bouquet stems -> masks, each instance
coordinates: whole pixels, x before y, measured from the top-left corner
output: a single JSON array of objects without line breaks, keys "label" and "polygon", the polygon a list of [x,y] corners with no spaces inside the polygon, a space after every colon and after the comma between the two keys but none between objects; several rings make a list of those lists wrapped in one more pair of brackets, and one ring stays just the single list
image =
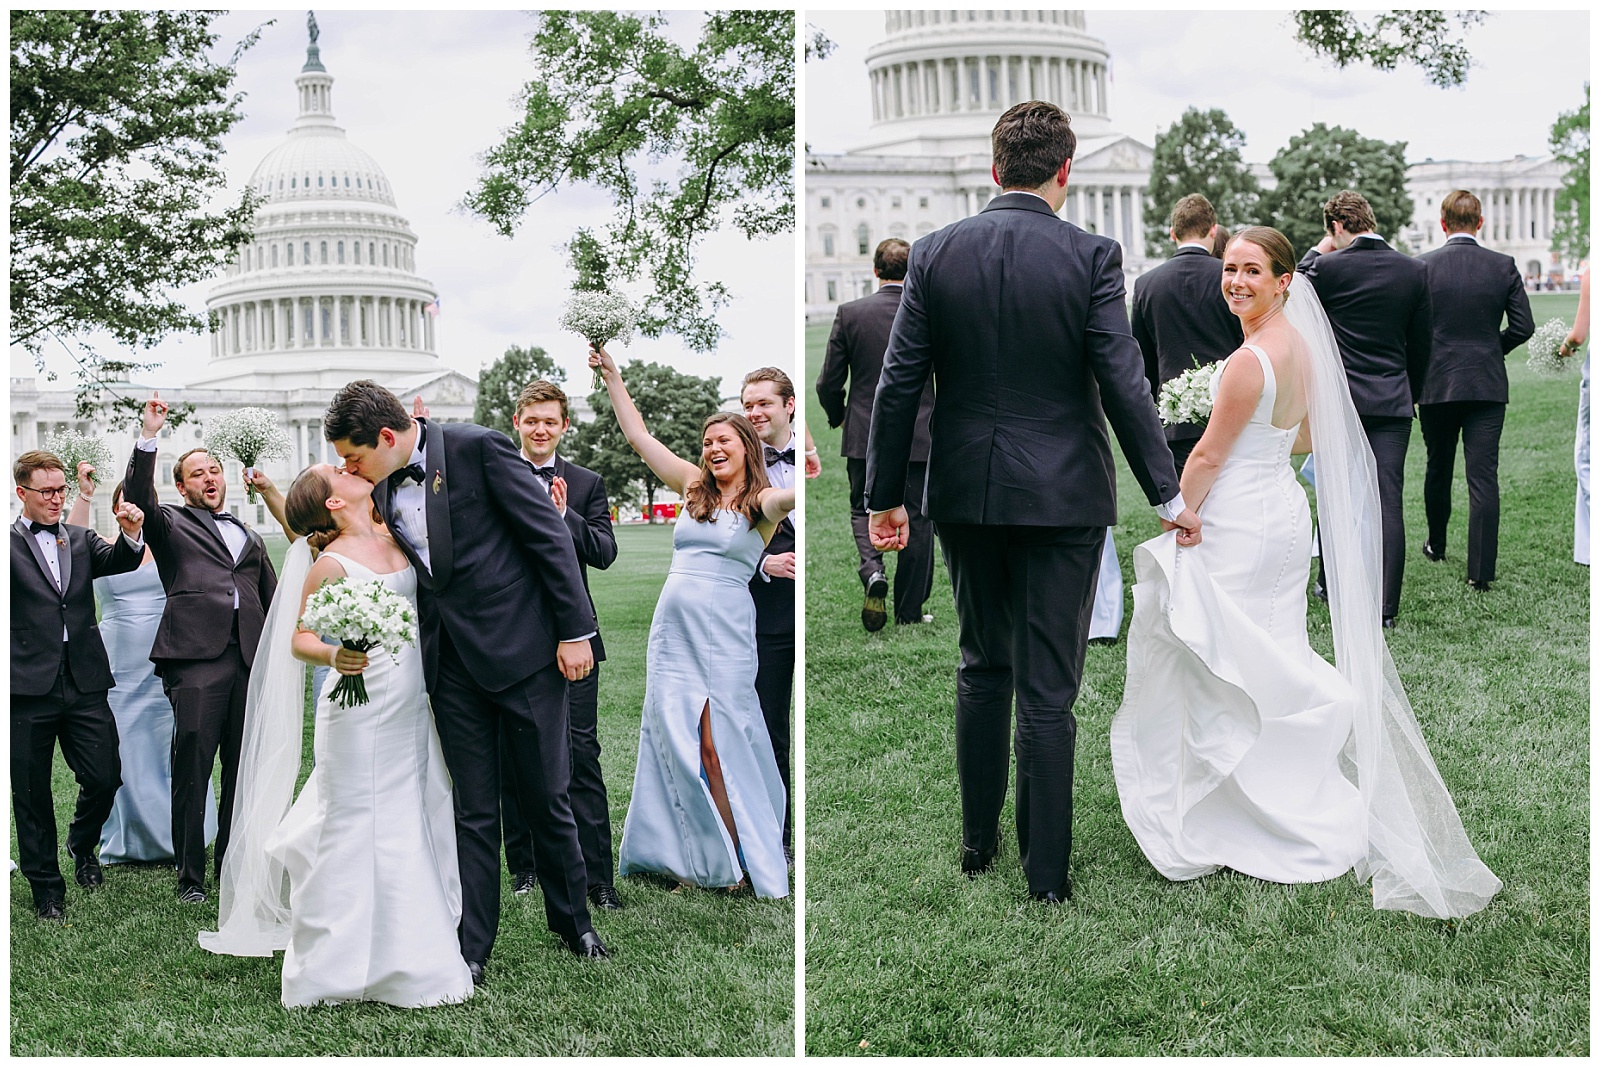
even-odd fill
[{"label": "bouquet stems", "polygon": [[[367,704],[369,699],[362,674],[341,674],[339,680],[329,694],[329,698],[345,709]],[[343,648],[364,653],[375,647],[375,643],[367,640],[346,640],[341,643]]]}]

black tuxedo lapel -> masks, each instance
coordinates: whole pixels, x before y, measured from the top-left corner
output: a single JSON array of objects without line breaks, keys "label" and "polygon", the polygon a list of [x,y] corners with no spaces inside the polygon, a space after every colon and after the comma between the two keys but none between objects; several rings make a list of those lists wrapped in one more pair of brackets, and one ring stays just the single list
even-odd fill
[{"label": "black tuxedo lapel", "polygon": [[72,540],[65,524],[58,525],[57,552],[61,576],[60,589],[64,597],[70,586],[72,571]]},{"label": "black tuxedo lapel", "polygon": [[224,559],[230,568],[237,566],[232,553],[221,533],[214,515],[210,510],[187,505],[182,510],[191,515],[196,522],[208,530],[211,536],[210,540],[220,551],[220,558]]},{"label": "black tuxedo lapel", "polygon": [[429,559],[435,589],[442,589],[448,584],[453,567],[453,544],[451,530],[449,496],[450,487],[447,472],[445,437],[441,427],[431,427],[426,457],[427,463],[423,488],[425,495],[425,512],[428,535]]},{"label": "black tuxedo lapel", "polygon": [[[29,527],[27,518],[19,518],[13,527],[21,534],[45,579],[49,586],[56,587],[56,579],[33,532]],[[66,571],[63,567],[62,578],[58,592],[64,594],[66,585]],[[58,544],[58,560],[70,553],[64,553]]]}]

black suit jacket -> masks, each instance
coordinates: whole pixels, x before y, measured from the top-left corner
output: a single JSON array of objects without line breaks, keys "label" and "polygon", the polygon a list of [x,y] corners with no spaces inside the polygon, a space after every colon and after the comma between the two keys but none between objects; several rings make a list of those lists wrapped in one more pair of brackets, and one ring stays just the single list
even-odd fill
[{"label": "black suit jacket", "polygon": [[[1177,249],[1172,258],[1137,279],[1131,305],[1131,330],[1143,353],[1145,372],[1154,398],[1158,398],[1161,385],[1198,365],[1203,366],[1219,362],[1243,344],[1243,331],[1238,317],[1231,313],[1221,290],[1222,262],[1201,248],[1186,247]],[[1181,424],[1164,429],[1168,441],[1199,439],[1205,427],[1198,424]]]},{"label": "black suit jacket", "polygon": [[[588,567],[606,570],[615,560],[618,550],[603,478],[596,472],[568,461],[558,454],[554,459],[555,473],[567,483],[567,509],[564,521],[572,538],[585,591],[589,596],[590,611],[595,612],[588,582]],[[603,642],[598,631],[592,641],[592,650],[597,663],[605,659]]]},{"label": "black suit jacket", "polygon": [[[756,610],[756,634],[794,634],[796,630],[796,581],[790,578],[764,577],[759,572],[751,578],[749,586]],[[762,555],[763,560],[769,555],[796,551],[796,535],[792,516],[786,516],[775,530]]]},{"label": "black suit jacket", "polygon": [[236,563],[222,538],[213,514],[207,509],[158,503],[154,481],[157,453],[134,448],[124,483],[124,497],[144,511],[144,536],[151,549],[167,598],[150,655],[159,675],[166,660],[211,660],[225,653],[233,630],[234,594],[237,589],[239,646],[246,666],[252,665],[267,611],[276,588],[276,574],[260,535],[246,527],[247,543]]},{"label": "black suit jacket", "polygon": [[[89,528],[60,524],[67,545],[58,545],[58,561],[63,577],[63,589],[58,589],[26,519],[20,518],[11,526],[11,694],[40,697],[50,691],[59,673],[63,650],[67,654],[74,684],[81,691],[108,690],[115,682],[98,628],[92,582],[93,578],[135,570],[144,555],[121,535],[110,545]],[[68,636],[65,645],[62,640],[63,626]]]},{"label": "black suit jacket", "polygon": [[1360,236],[1344,249],[1321,256],[1313,249],[1300,261],[1299,268],[1312,282],[1327,315],[1345,367],[1354,407],[1360,416],[1411,417],[1423,390],[1432,345],[1433,317],[1425,264],[1392,248],[1376,237]]},{"label": "black suit jacket", "polygon": [[[830,335],[823,365],[816,383],[816,393],[831,427],[843,426],[840,455],[849,458],[865,459],[873,404],[883,359],[903,288],[902,283],[886,283],[873,295],[839,305]],[[926,462],[930,451],[929,425],[935,400],[931,378],[923,393],[916,420],[911,455],[912,462]],[[846,381],[850,389],[846,399]]]},{"label": "black suit jacket", "polygon": [[418,570],[422,646],[426,686],[433,691],[437,680],[441,627],[446,628],[461,660],[483,687],[492,692],[503,691],[555,662],[557,643],[598,630],[571,534],[525,459],[504,434],[475,424],[419,421],[427,427],[424,495],[431,572],[393,522],[386,479],[374,485],[374,498],[399,543]]},{"label": "black suit jacket", "polygon": [[905,289],[885,357],[871,425],[866,477],[868,507],[876,512],[902,505],[917,405],[930,372],[937,387],[931,431],[939,446],[930,457],[925,513],[937,522],[1057,526],[1111,526],[1117,522],[1114,473],[1106,425],[1108,417],[1135,476],[1152,505],[1172,499],[1179,482],[1145,376],[1140,350],[1129,331],[1119,245],[1058,218],[1043,199],[1024,192],[996,196],[983,211],[920,239],[911,248]]},{"label": "black suit jacket", "polygon": [[[1505,356],[1533,335],[1534,324],[1521,276],[1511,256],[1482,247],[1474,239],[1449,239],[1446,244],[1419,257],[1425,268],[1434,313],[1431,356],[1420,401],[1425,404],[1464,401],[1509,402]],[[1506,329],[1499,328],[1504,317]]]}]

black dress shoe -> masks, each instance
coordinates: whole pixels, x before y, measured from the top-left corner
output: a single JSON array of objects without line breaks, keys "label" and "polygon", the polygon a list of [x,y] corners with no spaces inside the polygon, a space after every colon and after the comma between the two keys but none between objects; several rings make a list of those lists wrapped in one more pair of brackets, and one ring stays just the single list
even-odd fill
[{"label": "black dress shoe", "polygon": [[1467,579],[1466,584],[1472,589],[1479,592],[1488,592],[1491,584],[1487,581],[1483,581],[1471,579]]},{"label": "black dress shoe", "polygon": [[607,959],[610,954],[606,946],[594,931],[590,930],[581,935],[577,942],[568,944],[569,949],[576,955],[586,958],[595,959]]},{"label": "black dress shoe", "polygon": [[790,845],[786,844],[783,847],[783,852],[785,857],[787,869],[793,872],[794,866],[794,862],[793,853]]},{"label": "black dress shoe", "polygon": [[103,868],[92,852],[86,856],[73,856],[75,864],[75,880],[79,886],[89,890],[97,888],[104,884]]},{"label": "black dress shoe", "polygon": [[474,986],[481,986],[484,981],[484,963],[479,961],[467,961],[469,972]]},{"label": "black dress shoe", "polygon": [[518,871],[513,874],[513,895],[525,895],[531,892],[537,885],[537,876],[535,871]]},{"label": "black dress shoe", "polygon": [[207,900],[206,895],[202,887],[193,885],[179,886],[177,897],[180,903],[189,904],[202,904]]},{"label": "black dress shoe", "polygon": [[872,575],[867,584],[861,615],[862,624],[867,632],[877,632],[884,628],[888,619],[886,600],[888,592],[888,582],[881,571]]},{"label": "black dress shoe", "polygon": [[1435,551],[1430,542],[1425,541],[1422,547],[1422,551],[1425,557],[1431,561],[1438,562],[1442,562],[1446,560],[1445,552],[1441,550]]},{"label": "black dress shoe", "polygon": [[51,899],[36,906],[37,916],[40,920],[55,922],[64,922],[64,901]]},{"label": "black dress shoe", "polygon": [[964,845],[961,848],[961,868],[970,880],[979,874],[987,872],[992,869],[998,849],[998,843],[985,850],[977,850]]},{"label": "black dress shoe", "polygon": [[619,895],[614,887],[609,884],[600,884],[589,889],[587,894],[589,899],[595,907],[604,910],[620,910],[623,906]]},{"label": "black dress shoe", "polygon": [[1069,881],[1061,892],[1049,891],[1041,893],[1035,892],[1030,892],[1030,896],[1034,902],[1052,904],[1060,904],[1072,900],[1072,888]]},{"label": "black dress shoe", "polygon": [[1385,616],[1382,620],[1382,629],[1391,630],[1397,628],[1397,618],[1394,616]]}]

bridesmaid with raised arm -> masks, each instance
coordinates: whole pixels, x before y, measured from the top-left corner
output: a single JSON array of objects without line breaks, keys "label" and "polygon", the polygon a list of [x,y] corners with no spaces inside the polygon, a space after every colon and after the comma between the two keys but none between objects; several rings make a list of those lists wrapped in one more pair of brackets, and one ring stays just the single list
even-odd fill
[{"label": "bridesmaid with raised arm", "polygon": [[786,796],[754,687],[757,668],[754,607],[748,588],[768,539],[795,504],[795,490],[769,487],[757,434],[743,415],[718,411],[704,421],[699,464],[680,458],[649,433],[609,353],[591,348],[589,364],[600,371],[621,428],[632,447],[666,487],[682,495],[686,506],[674,529],[673,559],[656,607],[648,640],[645,692],[635,781],[621,843],[619,875],[653,872],[701,887],[740,887],[746,873],[757,897],[785,897],[789,890],[787,865],[781,842]]}]

